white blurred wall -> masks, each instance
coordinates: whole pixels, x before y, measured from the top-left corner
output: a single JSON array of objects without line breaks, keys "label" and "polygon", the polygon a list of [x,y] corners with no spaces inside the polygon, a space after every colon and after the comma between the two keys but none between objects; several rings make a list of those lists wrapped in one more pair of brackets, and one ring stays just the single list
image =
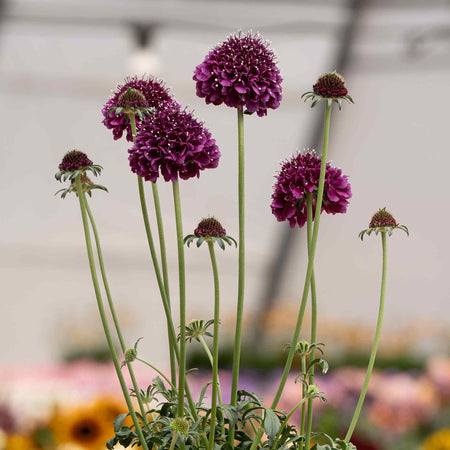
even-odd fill
[{"label": "white blurred wall", "polygon": [[[57,358],[63,336],[54,331],[89,311],[95,312],[79,212],[75,197],[63,201],[52,194],[61,187],[53,178],[63,153],[77,147],[105,168],[100,181],[111,193],[95,192],[92,206],[101,234],[112,291],[121,311],[128,310],[137,323],[127,331],[129,342],[145,335],[141,348],[148,353],[153,342],[152,360],[165,360],[165,341],[160,336],[164,321],[155,279],[151,268],[139,208],[136,179],[127,166],[127,143],[115,141],[102,123],[101,108],[115,84],[128,74],[129,58],[134,46],[130,31],[119,25],[53,23],[9,18],[0,27],[0,122],[2,130],[0,192],[2,204],[0,246],[1,343],[0,363]],[[448,43],[436,43],[429,54],[417,59],[406,57],[405,44],[412,26],[419,30],[441,24],[446,10],[418,8],[405,11],[380,8],[366,11],[359,29],[354,58],[345,79],[356,104],[333,112],[330,157],[350,178],[354,195],[347,215],[322,217],[316,269],[321,314],[374,323],[377,309],[381,256],[379,239],[370,238],[362,244],[356,236],[377,208],[387,206],[400,222],[410,227],[411,237],[398,233],[389,241],[389,270],[387,290],[386,327],[394,328],[416,320],[448,321],[450,314],[448,274],[449,269],[448,202],[448,117],[450,60]],[[284,97],[281,107],[264,118],[246,117],[247,215],[247,314],[253,314],[266,276],[268,262],[283,226],[275,221],[269,208],[273,177],[280,161],[299,148],[312,146],[310,127],[320,110],[301,103],[299,98],[322,72],[335,69],[328,65],[336,45],[336,35],[323,31],[268,30],[264,35],[278,55],[284,82]],[[192,232],[200,218],[211,213],[219,218],[230,234],[237,237],[237,211],[236,112],[226,107],[208,106],[196,96],[192,72],[212,46],[240,27],[238,18],[228,28],[160,27],[155,35],[154,50],[160,64],[161,74],[179,102],[192,108],[211,130],[223,154],[218,170],[203,172],[200,179],[181,183],[185,234]],[[207,250],[186,249],[188,318],[212,317],[212,284]],[[233,314],[236,295],[237,250],[229,249],[218,257],[223,285],[222,295],[224,316]],[[304,279],[304,236],[297,243],[279,298],[298,301]],[[169,251],[172,297],[176,299],[177,268],[171,187],[160,183]],[[321,10],[307,9],[312,21],[320,18]]]}]

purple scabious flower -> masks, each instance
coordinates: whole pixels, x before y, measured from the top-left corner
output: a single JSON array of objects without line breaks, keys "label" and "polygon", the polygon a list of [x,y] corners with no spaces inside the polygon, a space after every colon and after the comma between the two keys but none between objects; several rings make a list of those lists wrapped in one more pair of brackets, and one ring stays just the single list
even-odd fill
[{"label": "purple scabious flower", "polygon": [[248,113],[256,113],[260,116],[266,116],[268,108],[275,109],[279,107],[282,98],[281,77],[273,51],[268,48],[268,43],[259,36],[248,33],[244,35],[239,34],[230,37],[210,51],[203,62],[196,67],[193,78],[196,82],[196,92],[199,97],[205,98],[207,104],[219,105],[223,103],[230,107],[245,108]]},{"label": "purple scabious flower", "polygon": [[178,177],[185,180],[195,176],[199,177],[200,171],[209,168],[214,168],[218,166],[220,152],[210,132],[190,113],[185,110],[173,109],[162,109],[149,116],[143,124],[137,135],[134,146],[129,151],[129,161],[132,171],[146,180],[155,182],[161,173],[166,181],[178,181]]},{"label": "purple scabious flower", "polygon": [[[180,108],[179,104],[172,98],[168,90],[162,82],[152,77],[139,78],[135,76],[126,78],[124,84],[118,84],[111,97],[106,103],[102,109],[102,113],[104,117],[103,123],[108,129],[112,129],[114,140],[120,139],[126,129],[127,134],[127,140],[132,142],[132,134],[131,127],[128,116],[125,112],[117,113],[112,108],[122,107],[130,105],[123,105],[124,94],[128,91],[134,93],[136,98],[140,99],[139,93],[145,97],[146,107],[158,109],[169,107],[172,108]],[[140,117],[136,114],[136,124],[138,131],[141,124]],[[142,100],[138,104],[143,107]]]},{"label": "purple scabious flower", "polygon": [[[300,228],[307,222],[307,210],[306,193],[312,194],[313,216],[315,212],[316,196],[319,182],[321,159],[313,152],[299,153],[283,163],[280,171],[276,176],[276,181],[272,198],[271,209],[278,221],[288,220],[292,229],[297,224]],[[342,175],[341,169],[334,168],[327,162],[326,168],[323,199],[321,211],[333,214],[346,212],[351,195],[351,188],[346,175]]]}]

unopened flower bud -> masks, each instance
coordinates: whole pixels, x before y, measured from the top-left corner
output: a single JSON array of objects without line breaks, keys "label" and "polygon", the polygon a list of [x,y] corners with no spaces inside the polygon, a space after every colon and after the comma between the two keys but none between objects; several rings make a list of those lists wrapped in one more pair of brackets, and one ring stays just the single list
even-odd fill
[{"label": "unopened flower bud", "polygon": [[198,237],[202,236],[221,237],[226,236],[226,230],[222,226],[218,220],[213,217],[205,218],[201,220],[194,232],[194,235]]},{"label": "unopened flower bud", "polygon": [[317,81],[313,86],[313,91],[318,95],[324,98],[340,98],[344,97],[349,93],[345,86],[345,81],[343,77],[339,74],[335,72],[330,73],[326,73],[320,77]]},{"label": "unopened flower bud", "polygon": [[65,154],[59,166],[59,170],[64,171],[74,171],[84,167],[93,165],[93,162],[88,158],[86,154],[78,150],[71,150]]},{"label": "unopened flower bud", "polygon": [[140,90],[128,87],[127,90],[122,93],[119,97],[117,104],[120,107],[127,109],[134,109],[141,108],[147,106],[147,101],[145,96]]},{"label": "unopened flower bud", "polygon": [[389,227],[395,227],[398,225],[392,214],[388,212],[385,208],[383,208],[379,210],[373,215],[368,228]]},{"label": "unopened flower bud", "polygon": [[182,418],[176,418],[171,422],[170,427],[177,432],[182,435],[187,435],[189,431],[189,423],[186,419]]}]

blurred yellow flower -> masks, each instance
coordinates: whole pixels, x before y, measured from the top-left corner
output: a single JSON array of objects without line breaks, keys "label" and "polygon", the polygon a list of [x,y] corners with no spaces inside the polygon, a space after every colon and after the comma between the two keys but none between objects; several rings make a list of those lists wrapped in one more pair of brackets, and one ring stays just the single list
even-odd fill
[{"label": "blurred yellow flower", "polygon": [[7,437],[6,441],[5,450],[38,450],[31,436],[15,434],[12,434]]},{"label": "blurred yellow flower", "polygon": [[106,443],[114,434],[112,424],[108,424],[92,407],[78,407],[57,413],[51,422],[51,428],[54,434],[55,443],[60,446],[63,444],[69,444],[76,445],[85,450],[102,450],[106,448]]},{"label": "blurred yellow flower", "polygon": [[423,450],[450,450],[450,428],[446,428],[448,429],[443,429],[433,434],[427,438],[424,442],[423,446]]}]

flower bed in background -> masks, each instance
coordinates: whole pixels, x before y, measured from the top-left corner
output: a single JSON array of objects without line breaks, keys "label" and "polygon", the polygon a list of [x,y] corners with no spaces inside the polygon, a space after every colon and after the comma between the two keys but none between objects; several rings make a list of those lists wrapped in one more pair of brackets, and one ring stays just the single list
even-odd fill
[{"label": "flower bed in background", "polygon": [[[110,365],[88,361],[40,366],[20,366],[0,369],[0,425],[1,433],[0,450],[32,450],[41,448],[63,450],[104,450],[106,441],[114,435],[113,421],[116,416],[126,411],[126,405],[122,399],[115,375]],[[426,363],[426,370],[401,372],[392,370],[376,371],[373,377],[359,430],[355,438],[359,450],[370,449],[416,449],[435,450],[450,449],[450,433],[447,429],[450,422],[450,357],[434,357]],[[335,435],[343,435],[358,397],[365,373],[363,368],[342,367],[318,378],[317,384],[328,400],[320,404],[317,417],[319,428],[325,432]],[[263,374],[255,370],[242,373],[241,389],[260,392],[264,399],[265,404],[269,404],[276,388],[278,371]],[[279,408],[292,409],[291,399],[296,398],[301,387],[293,378],[289,380]],[[210,375],[199,371],[188,376],[195,397]],[[142,387],[149,385],[156,374],[144,367],[136,366],[136,374]],[[225,392],[229,392],[232,374],[224,370],[220,375]]]}]

